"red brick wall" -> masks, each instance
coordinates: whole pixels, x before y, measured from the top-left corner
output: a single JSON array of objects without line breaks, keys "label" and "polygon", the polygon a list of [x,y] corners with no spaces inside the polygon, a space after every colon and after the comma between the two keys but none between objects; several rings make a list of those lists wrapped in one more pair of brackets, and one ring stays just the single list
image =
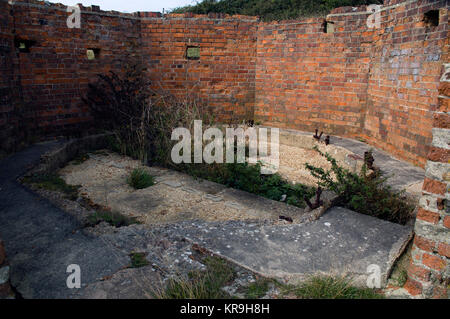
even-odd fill
[{"label": "red brick wall", "polygon": [[[162,19],[143,19],[141,26],[142,46],[142,53],[150,71],[151,78],[156,89],[162,89],[183,98],[187,96],[200,98],[201,102],[216,110],[216,114],[220,120],[226,121],[233,118],[246,119],[252,119],[255,95],[256,32],[256,18],[235,16],[231,17],[221,17],[217,15],[206,16],[187,14],[171,14]],[[186,49],[188,45],[200,47],[200,60],[186,60]]]},{"label": "red brick wall", "polygon": [[[43,6],[41,2],[36,6],[18,2],[13,6],[16,30],[15,36],[21,39],[28,39],[36,42],[31,48],[29,53],[18,53],[19,57],[16,62],[16,75],[22,91],[22,98],[24,107],[29,116],[34,120],[36,135],[47,136],[61,135],[65,132],[80,129],[88,129],[90,118],[87,108],[81,101],[81,96],[85,94],[88,82],[95,79],[96,73],[107,73],[110,69],[121,70],[121,65],[118,60],[125,57],[127,53],[132,51],[132,44],[136,43],[139,48],[139,22],[131,15],[123,15],[123,17],[110,17],[102,13],[90,14],[92,8],[83,8],[82,21],[81,28],[68,28],[66,22],[69,15],[66,11],[66,7],[61,5]],[[100,59],[88,60],[86,54],[87,48],[101,48]]]},{"label": "red brick wall", "polygon": [[334,23],[335,32],[331,34],[324,33],[324,19],[316,18],[303,21],[290,21],[278,23],[261,23],[258,29],[258,43],[256,77],[256,119],[267,124],[309,131],[319,128],[325,130],[329,134],[356,136],[361,133],[363,122],[363,113],[367,98],[367,89],[371,43],[371,32],[367,32],[366,15],[331,17],[329,21]]},{"label": "red brick wall", "polygon": [[[385,5],[399,5],[384,8],[381,14],[381,28],[369,29],[366,23],[368,16],[366,7],[359,7],[356,12],[352,7],[337,8],[325,19],[334,23],[334,34],[324,33],[323,27],[324,19],[310,19],[302,21],[289,21],[278,23],[261,23],[258,28],[255,117],[266,124],[310,131],[319,128],[327,133],[355,137],[362,137],[370,143],[384,149],[397,156],[419,165],[424,166],[431,138],[432,113],[436,109],[443,42],[447,38],[448,26],[448,16],[445,1],[388,1]],[[438,27],[428,27],[423,20],[424,12],[440,8],[440,22]]]},{"label": "red brick wall", "polygon": [[[416,295],[421,294],[426,297],[441,298],[450,298],[449,290],[450,284],[450,216],[449,209],[450,191],[450,117],[449,110],[450,88],[450,64],[446,63],[443,68],[439,89],[439,95],[438,104],[432,115],[433,124],[431,145],[426,166],[426,176],[423,188],[423,195],[420,201],[415,227],[415,236],[410,267],[408,272],[409,276],[406,287],[411,294]],[[447,37],[442,60],[449,63],[449,40]]]},{"label": "red brick wall", "polygon": [[[130,53],[140,56],[147,65],[155,90],[166,90],[179,96],[199,97],[202,103],[214,108],[219,120],[254,118],[264,124],[310,131],[319,128],[329,134],[364,138],[369,142],[413,163],[424,166],[431,138],[432,112],[437,108],[438,82],[442,60],[441,56],[443,41],[448,33],[448,15],[445,1],[386,1],[379,29],[369,29],[366,23],[368,15],[365,7],[335,9],[326,19],[334,24],[334,33],[324,33],[324,19],[320,18],[264,24],[251,17],[235,16],[168,15],[163,18],[154,13],[125,14],[99,11],[96,7],[82,8],[82,29],[70,29],[65,25],[68,14],[62,5],[44,5],[39,1],[15,2],[9,25],[1,34],[2,47],[11,46],[12,20],[14,16],[16,37],[37,41],[29,53],[17,53],[17,49],[2,54],[1,87],[9,89],[11,74],[18,85],[13,85],[17,93],[16,114],[30,119],[31,136],[54,136],[72,130],[89,128],[91,119],[80,97],[86,93],[87,83],[95,79],[95,74],[104,73],[111,69],[120,70],[123,65],[118,62]],[[441,9],[441,20],[438,27],[430,28],[422,21],[424,13],[434,8]],[[7,117],[12,104],[3,92],[0,123],[4,127],[14,124],[14,118]],[[187,45],[199,46],[201,59],[189,60],[185,57]],[[89,61],[86,56],[86,48],[101,48],[100,60]],[[8,12],[5,1],[1,0],[2,10],[0,21],[5,21]]]},{"label": "red brick wall", "polygon": [[[380,32],[376,34],[373,41],[368,92],[368,102],[365,114],[363,136],[370,142],[392,153],[422,166],[425,162],[431,140],[432,115],[437,106],[438,86],[441,73],[443,43],[447,37],[448,27],[448,15],[445,4],[446,0],[440,1],[421,1],[403,4],[382,12]],[[425,12],[434,9],[440,9],[440,21],[439,26],[429,27],[423,20]]]}]

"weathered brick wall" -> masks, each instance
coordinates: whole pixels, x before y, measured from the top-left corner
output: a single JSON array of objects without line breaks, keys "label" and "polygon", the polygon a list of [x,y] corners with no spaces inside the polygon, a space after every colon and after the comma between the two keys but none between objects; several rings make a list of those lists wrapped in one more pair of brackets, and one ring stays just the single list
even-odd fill
[{"label": "weathered brick wall", "polygon": [[[207,16],[187,14],[169,14],[164,19],[158,18],[143,18],[141,22],[142,53],[148,66],[150,76],[156,90],[162,90],[170,92],[181,98],[199,98],[201,103],[213,108],[219,120],[227,121],[233,118],[241,119],[252,119],[255,96],[256,31],[256,18],[235,16],[230,17],[211,14]],[[187,45],[200,48],[200,59],[196,60],[186,59],[186,53]]]},{"label": "weathered brick wall", "polygon": [[[367,21],[369,15],[365,6],[355,8],[347,7],[335,9],[326,19],[328,23],[333,22],[334,33],[325,33],[324,19],[313,19],[275,23],[261,23],[258,28],[258,38],[256,72],[256,92],[255,117],[266,124],[311,131],[316,128],[323,129],[326,133],[363,138],[369,142],[413,163],[424,166],[431,138],[432,114],[436,109],[443,42],[447,38],[448,26],[447,1],[386,1],[380,16],[380,27],[368,28]],[[424,14],[431,10],[440,10],[439,26],[429,26],[424,20]]]},{"label": "weathered brick wall", "polygon": [[[364,138],[369,142],[413,163],[424,166],[431,138],[432,114],[437,105],[437,88],[440,69],[442,44],[448,33],[448,17],[446,0],[402,1],[386,1],[381,16],[381,28],[368,28],[366,6],[337,8],[325,19],[334,31],[326,34],[325,20],[320,18],[265,24],[252,17],[211,15],[173,14],[163,17],[155,13],[126,14],[100,11],[98,7],[82,7],[82,28],[69,30],[66,25],[67,14],[65,5],[45,5],[40,1],[15,2],[11,16],[5,0],[0,0],[3,7],[1,18],[3,22],[2,44],[2,59],[4,71],[1,76],[2,98],[1,102],[3,134],[10,137],[14,123],[21,123],[30,136],[55,136],[70,131],[88,128],[91,119],[80,97],[86,93],[87,83],[95,79],[95,74],[121,69],[128,54],[136,54],[146,63],[155,89],[168,91],[180,97],[199,98],[201,102],[213,108],[219,120],[254,119],[265,124],[311,131],[318,128],[330,134]],[[17,38],[36,41],[29,53],[19,53],[17,48],[10,49],[13,19]],[[431,28],[423,21],[424,13],[433,9],[440,9],[440,24]],[[199,46],[200,60],[186,59],[187,46]],[[99,59],[90,61],[86,56],[86,48],[101,48]],[[15,103],[9,102],[8,94],[16,96]],[[16,84],[9,90],[12,76]]]},{"label": "weathered brick wall", "polygon": [[[81,100],[81,96],[85,95],[88,82],[95,79],[96,74],[105,73],[112,69],[118,71],[124,66],[118,61],[125,58],[129,52],[134,50],[133,44],[139,47],[139,25],[133,15],[111,16],[98,12],[92,14],[95,7],[83,8],[82,23],[81,28],[68,29],[66,21],[69,15],[64,5],[54,5],[48,6],[35,0],[28,3],[17,2],[13,5],[16,31],[14,36],[22,40],[31,40],[35,42],[28,53],[18,53],[15,75],[22,91],[23,107],[27,117],[32,119],[34,134],[42,136],[55,136],[75,130],[88,129],[91,120],[86,107]],[[100,59],[88,60],[86,52],[88,48],[100,48]]]},{"label": "weathered brick wall", "polygon": [[14,142],[13,138],[15,123],[13,111],[14,110],[13,103],[13,52],[13,23],[9,5],[5,2],[0,2],[0,156],[2,152],[9,152],[13,150]]},{"label": "weathered brick wall", "polygon": [[[446,0],[436,1],[422,1],[404,2],[394,7],[387,7],[381,13],[381,27],[374,37],[371,52],[371,60],[368,91],[368,102],[364,116],[363,137],[371,143],[423,167],[431,140],[432,115],[437,106],[438,88],[442,62],[442,52],[443,44],[447,37],[448,27],[448,15],[446,7]],[[429,26],[424,20],[424,14],[435,9],[440,10],[439,26]]]},{"label": "weathered brick wall", "polygon": [[[334,23],[334,33],[325,33],[324,19],[316,18],[300,21],[290,21],[278,23],[261,23],[258,29],[257,64],[256,71],[256,95],[255,118],[267,124],[310,131],[319,128],[330,134],[357,136],[361,134],[363,122],[363,114],[367,99],[367,89],[372,33],[367,31],[366,22],[366,14],[350,16],[334,16],[327,19],[328,23]],[[359,9],[365,11],[364,7]]]},{"label": "weathered brick wall", "polygon": [[449,110],[450,88],[449,40],[447,37],[443,55],[444,64],[439,89],[439,97],[438,104],[432,115],[433,120],[432,141],[426,166],[426,177],[424,183],[422,196],[415,226],[415,235],[412,253],[412,259],[409,270],[409,277],[406,287],[413,295],[422,294],[426,297],[443,298],[449,298],[450,272],[450,209],[449,205],[450,197],[450,116]]}]

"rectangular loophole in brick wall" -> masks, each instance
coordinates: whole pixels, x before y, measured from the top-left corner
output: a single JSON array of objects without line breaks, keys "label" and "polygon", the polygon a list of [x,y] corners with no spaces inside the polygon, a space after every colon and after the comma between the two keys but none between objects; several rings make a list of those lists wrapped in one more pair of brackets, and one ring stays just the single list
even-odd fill
[{"label": "rectangular loophole in brick wall", "polygon": [[94,60],[99,58],[100,54],[100,49],[98,48],[88,48],[86,52],[88,60]]},{"label": "rectangular loophole in brick wall", "polygon": [[186,57],[187,59],[196,60],[200,59],[200,48],[197,46],[188,46],[186,50]]},{"label": "rectangular loophole in brick wall", "polygon": [[430,10],[424,14],[424,18],[423,20],[428,27],[435,27],[439,25],[439,10]]},{"label": "rectangular loophole in brick wall", "polygon": [[334,22],[327,21],[325,20],[323,24],[323,32],[329,34],[333,34],[335,30],[334,26]]},{"label": "rectangular loophole in brick wall", "polygon": [[29,53],[32,46],[36,44],[36,41],[32,40],[28,40],[19,38],[15,38],[14,40],[15,44],[15,47],[19,49],[19,52],[25,53]]}]

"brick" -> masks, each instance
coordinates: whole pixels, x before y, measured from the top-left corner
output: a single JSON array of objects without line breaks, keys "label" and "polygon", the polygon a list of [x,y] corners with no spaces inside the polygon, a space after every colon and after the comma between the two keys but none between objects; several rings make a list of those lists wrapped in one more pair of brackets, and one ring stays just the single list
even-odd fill
[{"label": "brick", "polygon": [[421,283],[418,281],[408,278],[403,288],[407,290],[409,294],[410,294],[413,296],[417,296],[421,294],[422,292],[423,287]]},{"label": "brick", "polygon": [[6,284],[0,284],[0,299],[5,298],[11,297],[13,294],[13,292],[9,283],[4,283]]},{"label": "brick", "polygon": [[431,147],[427,157],[428,159],[435,162],[448,163],[450,159],[450,150],[448,149],[439,148],[435,147]]},{"label": "brick", "polygon": [[450,216],[445,216],[443,221],[443,225],[448,228],[450,228]]},{"label": "brick", "polygon": [[425,191],[435,194],[444,195],[446,191],[447,187],[446,183],[440,182],[426,177],[424,180],[423,189]]},{"label": "brick", "polygon": [[435,299],[448,299],[449,297],[449,291],[447,287],[443,286],[434,286],[433,289],[432,298]]},{"label": "brick", "polygon": [[445,266],[445,262],[439,257],[425,253],[423,256],[422,260],[423,264],[435,270],[439,270],[438,271],[442,270]]},{"label": "brick", "polygon": [[446,243],[439,243],[438,247],[438,251],[439,255],[444,256],[448,258],[450,258],[450,245]]},{"label": "brick", "polygon": [[419,248],[426,251],[430,252],[434,252],[436,246],[436,242],[433,241],[422,237],[417,235],[415,235],[414,240],[414,244]]},{"label": "brick", "polygon": [[408,274],[413,276],[417,279],[421,281],[428,281],[430,277],[430,270],[424,268],[413,264],[411,263],[409,266],[408,270]]},{"label": "brick", "polygon": [[433,127],[440,128],[449,129],[450,127],[450,115],[443,113],[436,113],[434,114]]},{"label": "brick", "polygon": [[417,219],[423,220],[430,223],[435,224],[436,224],[439,222],[440,216],[438,213],[433,213],[435,212],[428,211],[422,208],[419,208],[418,211],[417,215]]}]

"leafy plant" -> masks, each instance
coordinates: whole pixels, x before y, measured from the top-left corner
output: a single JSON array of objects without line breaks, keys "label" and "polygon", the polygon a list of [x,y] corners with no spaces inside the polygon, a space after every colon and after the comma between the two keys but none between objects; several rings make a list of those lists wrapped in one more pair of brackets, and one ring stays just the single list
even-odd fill
[{"label": "leafy plant", "polygon": [[78,191],[81,186],[68,185],[61,177],[56,174],[36,174],[29,177],[25,177],[22,182],[26,183],[31,184],[38,188],[47,190],[60,192],[65,194],[65,197],[71,200],[76,200],[78,197]]},{"label": "leafy plant", "polygon": [[205,164],[183,164],[178,166],[177,169],[181,170],[197,178],[201,178],[258,195],[274,200],[279,201],[286,194],[286,203],[299,207],[304,207],[305,205],[303,198],[310,197],[314,194],[314,190],[310,187],[300,184],[293,185],[286,181],[278,174],[267,175],[261,174],[261,163],[252,164],[246,163]]},{"label": "leafy plant", "polygon": [[121,153],[146,161],[148,154],[148,141],[146,131],[149,113],[149,100],[152,93],[150,89],[150,83],[146,74],[146,70],[140,60],[135,58],[130,58],[130,62],[124,64],[124,72],[121,74],[111,71],[107,74],[98,74],[97,82],[89,84],[87,96],[83,98],[100,127],[113,132],[116,141]]},{"label": "leafy plant", "polygon": [[258,299],[264,297],[269,289],[272,280],[264,278],[261,278],[251,283],[245,287],[243,287],[243,291],[246,299]]},{"label": "leafy plant", "polygon": [[149,174],[145,169],[141,168],[135,168],[131,173],[128,179],[128,184],[134,188],[137,189],[143,189],[151,186],[155,184],[154,177]]},{"label": "leafy plant", "polygon": [[149,264],[149,263],[146,258],[146,254],[144,253],[142,253],[134,252],[130,254],[131,263],[131,267],[134,268],[138,268],[143,267]]},{"label": "leafy plant", "polygon": [[326,188],[338,194],[336,205],[342,206],[360,213],[380,218],[389,221],[404,224],[411,218],[414,205],[410,203],[403,192],[394,191],[386,182],[387,178],[382,176],[380,172],[376,171],[368,175],[367,167],[364,163],[360,174],[354,173],[343,167],[338,165],[337,161],[327,153],[323,153],[315,146],[315,150],[331,164],[331,170],[326,170],[307,163],[306,167],[310,172],[312,176],[318,179],[318,185]]},{"label": "leafy plant", "polygon": [[148,80],[147,70],[140,59],[130,58],[124,63],[124,71],[120,73],[99,74],[96,82],[90,83],[87,95],[83,100],[87,104],[100,127],[113,133],[113,137],[108,140],[111,149],[140,160],[145,163],[157,163],[166,167],[171,164],[171,150],[175,142],[171,140],[172,130],[178,127],[183,127],[193,130],[194,120],[202,120],[204,125],[208,125],[214,121],[213,112],[199,103],[198,99],[188,94],[182,99],[165,92],[156,92],[151,89],[151,84]]},{"label": "leafy plant", "polygon": [[353,286],[350,280],[342,277],[322,276],[315,276],[310,278],[303,283],[297,286],[285,286],[283,289],[283,294],[293,294],[299,298],[310,299],[383,299],[384,296],[369,288],[361,288]]}]

